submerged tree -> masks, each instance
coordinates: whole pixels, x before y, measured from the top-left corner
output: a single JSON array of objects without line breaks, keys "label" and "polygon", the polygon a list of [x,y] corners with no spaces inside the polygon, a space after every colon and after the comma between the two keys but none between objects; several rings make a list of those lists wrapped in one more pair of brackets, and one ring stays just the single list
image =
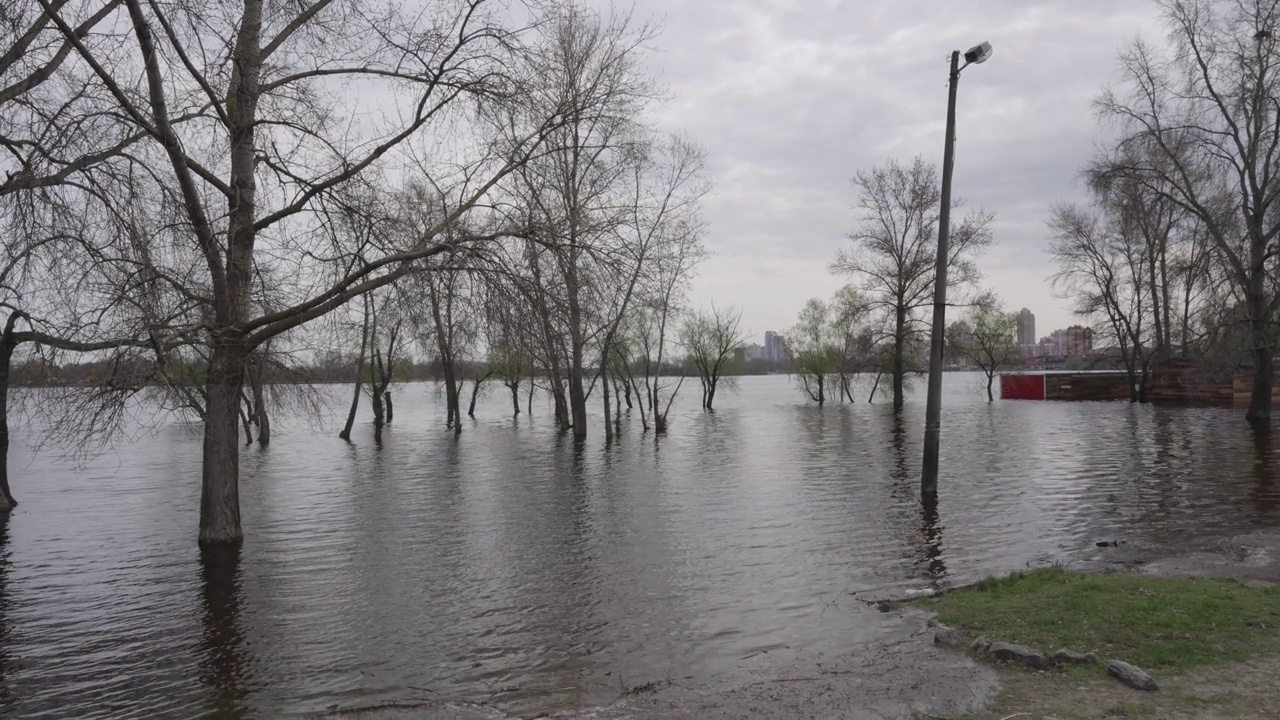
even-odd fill
[{"label": "submerged tree", "polygon": [[878,358],[875,329],[868,304],[861,293],[853,286],[845,286],[837,292],[830,305],[830,318],[832,337],[840,354],[839,391],[840,397],[854,403],[852,388],[855,376],[874,369]]},{"label": "submerged tree", "polygon": [[702,408],[712,410],[716,393],[724,378],[722,377],[736,353],[745,346],[746,337],[741,327],[741,311],[731,308],[726,309],[718,308],[713,304],[710,310],[692,314],[685,322],[681,330],[681,342],[699,378],[702,389]]},{"label": "submerged tree", "polygon": [[797,323],[787,335],[786,350],[791,370],[805,394],[820,406],[825,404],[834,379],[840,374],[842,361],[840,349],[832,332],[831,309],[825,301],[815,298],[809,300],[800,312]]},{"label": "submerged tree", "polygon": [[1022,365],[1021,351],[1017,343],[1017,314],[1004,312],[992,296],[988,296],[978,301],[967,319],[954,323],[948,328],[946,349],[952,354],[966,359],[983,372],[986,380],[986,391],[989,403],[994,400],[993,385],[995,374],[1001,370]]},{"label": "submerged tree", "polygon": [[[861,226],[849,235],[853,247],[840,251],[831,267],[832,272],[856,279],[869,309],[879,317],[881,337],[891,343],[891,374],[894,408],[902,409],[907,374],[922,371],[912,361],[912,346],[928,335],[929,320],[923,311],[933,302],[937,241],[937,225],[941,199],[936,168],[918,157],[909,166],[890,159],[885,165],[856,173],[854,183],[860,189],[855,207],[861,214]],[[951,228],[948,268],[948,293],[970,286],[980,275],[972,258],[991,243],[992,213],[979,211],[965,217]]]},{"label": "submerged tree", "polygon": [[1053,235],[1050,252],[1059,268],[1052,282],[1073,299],[1075,313],[1097,323],[1098,334],[1115,342],[1130,380],[1132,402],[1145,400],[1153,356],[1150,318],[1153,310],[1151,300],[1152,289],[1144,279],[1152,259],[1132,228],[1114,215],[1102,216],[1074,206],[1058,205],[1053,210],[1049,225]]},{"label": "submerged tree", "polygon": [[[432,2],[430,11],[368,6],[353,0],[321,0],[305,5],[249,0],[231,10],[195,4],[162,4],[123,0],[100,32],[82,35],[67,3],[44,4],[50,24],[40,32],[44,46],[67,44],[75,51],[56,72],[91,76],[90,114],[124,123],[129,155],[150,170],[156,190],[182,211],[182,247],[199,258],[198,275],[180,291],[201,300],[201,310],[188,320],[206,363],[200,542],[207,545],[241,541],[237,415],[249,360],[262,344],[414,271],[422,259],[520,230],[478,209],[497,183],[521,166],[541,140],[576,108],[597,103],[592,87],[551,95],[507,125],[503,141],[494,142],[492,108],[520,103],[521,87],[535,78],[522,36],[507,28],[503,9],[480,0]],[[445,199],[439,221],[420,232],[388,235],[380,251],[352,264],[352,252],[333,253],[324,231],[324,204],[351,182],[391,168],[403,148],[430,133],[450,150],[435,163],[415,165]],[[265,267],[279,284],[280,306],[269,310],[253,302],[254,278]],[[373,92],[390,99],[384,113],[369,114],[360,107]],[[58,100],[29,94],[25,97],[54,113]],[[118,153],[121,140],[110,137],[96,151]],[[465,237],[446,232],[469,218]],[[165,275],[185,278],[185,267],[168,266]],[[357,83],[363,92],[345,92]]]},{"label": "submerged tree", "polygon": [[1191,215],[1204,230],[1226,272],[1224,277],[1240,300],[1248,330],[1254,382],[1246,418],[1256,426],[1270,423],[1277,321],[1280,232],[1280,118],[1274,110],[1280,101],[1280,49],[1273,34],[1280,18],[1280,5],[1270,0],[1161,0],[1160,5],[1169,40],[1163,49],[1137,40],[1121,53],[1122,82],[1096,101],[1101,117],[1118,125],[1123,134],[1093,174],[1093,180],[1106,184],[1120,180],[1134,183]]}]

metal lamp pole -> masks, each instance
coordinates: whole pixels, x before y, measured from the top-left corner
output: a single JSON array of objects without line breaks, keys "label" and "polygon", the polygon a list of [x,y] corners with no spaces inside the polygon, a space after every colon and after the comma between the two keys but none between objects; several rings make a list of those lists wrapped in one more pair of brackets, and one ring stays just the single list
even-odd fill
[{"label": "metal lamp pole", "polygon": [[940,420],[947,278],[949,259],[949,241],[954,155],[956,103],[957,88],[960,72],[969,65],[984,62],[992,55],[990,43],[985,42],[964,53],[965,65],[959,65],[961,53],[954,50],[950,57],[949,89],[941,191],[941,204],[938,227],[938,241],[931,336],[931,348],[927,395],[925,441],[921,490],[922,500],[929,502],[936,501],[939,460]]}]

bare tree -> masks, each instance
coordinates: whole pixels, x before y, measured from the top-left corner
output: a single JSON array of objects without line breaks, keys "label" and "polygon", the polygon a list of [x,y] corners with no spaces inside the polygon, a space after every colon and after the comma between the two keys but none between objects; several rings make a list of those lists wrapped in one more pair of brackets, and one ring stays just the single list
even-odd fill
[{"label": "bare tree", "polygon": [[800,312],[797,323],[788,333],[786,349],[790,367],[805,394],[820,406],[825,405],[834,381],[841,371],[841,354],[832,332],[831,309],[825,301],[815,298],[809,300]]},{"label": "bare tree", "polygon": [[1122,82],[1096,101],[1100,116],[1119,125],[1124,134],[1093,177],[1100,183],[1124,177],[1193,215],[1211,240],[1215,252],[1229,270],[1228,279],[1241,297],[1250,338],[1253,386],[1246,418],[1257,426],[1270,423],[1276,337],[1278,239],[1280,219],[1276,204],[1280,189],[1280,119],[1274,109],[1280,100],[1280,57],[1273,32],[1280,17],[1280,7],[1273,0],[1162,0],[1160,4],[1169,42],[1163,49],[1136,40],[1121,54]]},{"label": "bare tree", "polygon": [[[867,304],[882,319],[882,336],[892,342],[892,380],[894,409],[902,409],[906,374],[921,370],[910,363],[912,344],[927,333],[929,321],[921,310],[933,301],[936,257],[936,231],[941,198],[936,167],[917,157],[908,167],[895,160],[855,175],[854,182],[860,190],[855,207],[861,214],[862,225],[849,235],[854,246],[839,253],[831,267],[832,272],[858,279]],[[948,292],[968,286],[980,276],[973,257],[991,243],[992,213],[980,211],[968,215],[951,230],[948,266]]]},{"label": "bare tree", "polygon": [[355,366],[355,376],[353,394],[344,426],[339,435],[340,439],[349,441],[358,409],[360,397],[361,397],[365,365],[369,341],[372,312],[370,306],[370,298],[368,294],[361,298],[363,307],[362,322],[360,329],[360,344]]},{"label": "bare tree", "polygon": [[[206,358],[200,543],[237,543],[241,538],[238,491],[237,413],[249,358],[260,345],[412,272],[423,259],[451,251],[461,243],[486,242],[513,231],[505,222],[463,237],[445,234],[476,210],[497,183],[520,166],[573,105],[595,102],[589,92],[556,96],[524,115],[507,142],[491,143],[483,123],[496,116],[485,108],[514,102],[532,76],[518,35],[504,27],[503,10],[481,0],[434,2],[430,11],[407,11],[395,6],[373,8],[353,0],[319,0],[304,6],[269,5],[265,0],[248,0],[236,10],[124,0],[102,34],[81,35],[64,5],[38,0],[55,29],[76,53],[75,71],[91,75],[97,112],[127,124],[131,155],[144,161],[158,186],[182,207],[188,246],[201,257],[201,282],[184,290],[205,300],[197,334]],[[351,256],[329,254],[321,218],[325,201],[359,178],[376,176],[428,131],[454,140],[455,156],[430,168],[433,183],[448,199],[438,223],[422,231],[386,237],[386,251],[351,264]],[[284,303],[276,310],[257,309],[251,301],[256,267],[273,265]],[[360,111],[359,103],[380,92],[390,103],[379,116]],[[359,83],[362,94],[333,90]]]},{"label": "bare tree", "polygon": [[702,388],[702,408],[712,410],[716,393],[726,369],[736,353],[744,347],[746,338],[741,326],[741,311],[733,308],[718,308],[713,304],[709,310],[693,314],[685,322],[681,330],[681,342],[699,376]]},{"label": "bare tree", "polygon": [[657,93],[638,65],[640,51],[653,34],[653,28],[622,14],[603,17],[576,4],[568,4],[551,18],[540,71],[552,87],[567,88],[571,94],[594,93],[598,102],[575,106],[561,129],[551,135],[542,157],[524,166],[520,171],[519,204],[530,209],[541,230],[538,247],[528,247],[527,260],[534,281],[533,298],[542,323],[551,390],[560,427],[580,438],[587,436],[588,363],[606,354],[598,347],[603,324],[599,296],[611,276],[609,251],[623,218],[618,210],[618,194],[635,162],[635,147],[645,141],[639,114]]},{"label": "bare tree", "polygon": [[369,385],[369,393],[374,416],[375,442],[381,444],[384,425],[390,420],[386,403],[387,394],[394,375],[394,363],[402,348],[401,328],[403,320],[395,305],[395,296],[387,292],[380,303],[371,298],[369,304],[372,310],[369,334],[372,347],[372,374]]},{"label": "bare tree", "polygon": [[974,309],[967,319],[952,324],[947,333],[947,348],[950,353],[967,359],[984,373],[986,380],[986,390],[989,402],[994,401],[993,384],[995,374],[1001,370],[1022,365],[1022,356],[1017,341],[1017,314],[1004,312],[993,296],[987,295],[975,302]]},{"label": "bare tree", "polygon": [[855,377],[873,368],[877,359],[876,334],[868,304],[861,293],[853,286],[845,286],[837,292],[830,305],[830,320],[834,341],[840,353],[839,384],[839,397],[855,403],[851,390]]}]

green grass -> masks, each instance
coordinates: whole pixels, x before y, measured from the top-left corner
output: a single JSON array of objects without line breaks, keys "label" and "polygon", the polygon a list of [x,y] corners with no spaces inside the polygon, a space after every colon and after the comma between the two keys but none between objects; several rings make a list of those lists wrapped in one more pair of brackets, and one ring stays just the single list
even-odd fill
[{"label": "green grass", "polygon": [[1280,586],[1253,587],[1233,580],[1198,578],[1161,578],[1118,573],[1094,574],[1047,568],[980,582],[933,598],[924,598],[908,603],[936,613],[941,622],[990,639],[1025,644],[1049,654],[1063,647],[1079,652],[1097,651],[1102,661],[1117,657],[1149,670],[1181,670],[1217,663],[1242,661],[1259,654],[1280,653]]}]

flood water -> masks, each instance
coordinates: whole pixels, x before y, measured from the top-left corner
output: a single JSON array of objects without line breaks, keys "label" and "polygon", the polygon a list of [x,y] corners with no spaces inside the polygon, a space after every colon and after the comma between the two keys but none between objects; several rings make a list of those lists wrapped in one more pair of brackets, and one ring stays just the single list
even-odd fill
[{"label": "flood water", "polygon": [[[23,447],[24,429],[17,432],[10,470],[20,507],[0,527],[0,714],[15,717],[284,717],[388,703],[448,698],[486,702],[524,714],[609,702],[624,687],[669,677],[710,678],[766,651],[836,652],[877,635],[880,614],[855,599],[955,584],[1032,565],[1094,557],[1099,539],[1162,546],[1205,534],[1280,525],[1280,445],[1249,431],[1239,410],[1137,407],[1124,403],[985,402],[973,374],[947,375],[940,496],[936,513],[923,511],[917,499],[923,416],[923,398],[912,399],[902,421],[884,404],[812,406],[784,376],[744,378],[737,393],[721,393],[714,415],[700,412],[696,385],[686,384],[665,439],[639,435],[638,417],[611,448],[596,436],[580,448],[556,434],[544,398],[513,422],[509,397],[494,390],[458,439],[443,429],[443,403],[430,383],[395,387],[396,419],[379,450],[363,413],[352,445],[338,440],[330,418],[317,425],[279,416],[271,447],[243,452],[241,498],[246,541],[239,554],[202,557],[196,545],[200,438],[191,426],[171,423],[118,444],[113,452],[78,467]],[[350,389],[333,388],[330,412],[343,410]]]}]

